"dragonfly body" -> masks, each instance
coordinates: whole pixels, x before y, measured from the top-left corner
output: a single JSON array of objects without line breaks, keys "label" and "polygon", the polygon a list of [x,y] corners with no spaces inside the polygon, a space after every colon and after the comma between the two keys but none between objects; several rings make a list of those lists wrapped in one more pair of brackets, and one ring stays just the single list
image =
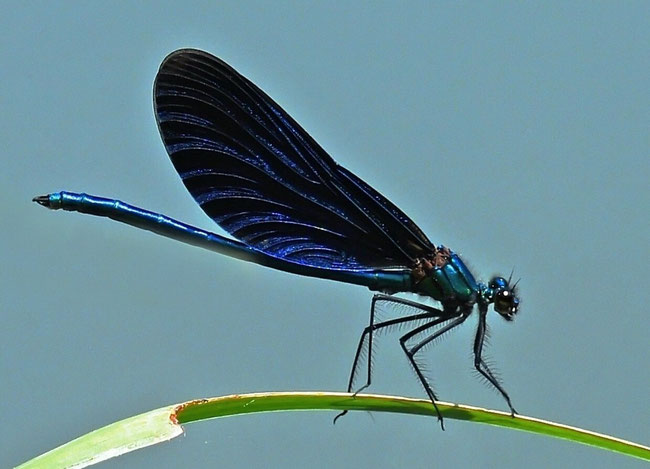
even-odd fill
[{"label": "dragonfly body", "polygon": [[444,246],[436,247],[429,257],[417,260],[411,269],[374,269],[356,270],[334,269],[302,265],[269,255],[244,243],[184,223],[158,213],[142,209],[115,199],[110,199],[87,194],[63,191],[35,198],[38,203],[53,210],[61,209],[109,218],[199,247],[235,258],[295,274],[366,286],[371,290],[389,294],[400,293],[414,293],[440,302],[448,309],[453,310],[462,305],[472,307],[479,299],[486,303],[490,302],[489,297],[495,293],[482,283],[477,283],[474,277],[458,255]]},{"label": "dragonfly body", "polygon": [[[514,318],[519,304],[514,285],[502,277],[493,277],[488,284],[477,282],[459,256],[448,248],[434,245],[408,216],[369,185],[336,162],[270,97],[220,59],[199,50],[186,49],[173,52],[163,61],[154,84],[154,105],[158,126],[167,151],[186,188],[208,216],[235,238],[231,239],[116,200],[63,191],[33,199],[46,207],[107,217],[187,243],[250,262],[291,273],[360,285],[379,292],[373,298],[369,326],[362,332],[347,390],[352,391],[364,349],[371,355],[373,334],[384,327],[413,326],[400,340],[400,344],[437,411],[435,395],[416,358],[422,347],[463,322],[478,308],[479,320],[474,344],[475,368],[504,396],[514,416],[509,397],[482,358],[488,307],[492,306],[506,321]],[[382,303],[399,304],[409,314],[376,323],[375,306]],[[397,293],[413,293],[440,303],[442,308],[393,296]],[[367,360],[367,378],[362,390],[371,383],[371,360]]]}]

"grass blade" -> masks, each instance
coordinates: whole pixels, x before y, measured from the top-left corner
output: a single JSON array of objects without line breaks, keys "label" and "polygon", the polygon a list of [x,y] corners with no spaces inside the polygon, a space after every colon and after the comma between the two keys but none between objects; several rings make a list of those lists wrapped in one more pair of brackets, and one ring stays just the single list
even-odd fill
[{"label": "grass blade", "polygon": [[[251,413],[306,410],[355,410],[435,416],[435,412],[429,401],[391,396],[364,394],[353,396],[347,393],[307,392],[271,392],[234,395],[191,401],[154,410],[120,421],[94,431],[39,456],[19,466],[20,469],[46,468],[82,468],[119,455],[171,439],[183,433],[182,424],[222,417]],[[464,405],[438,402],[438,406],[444,418],[468,421],[535,433],[568,440],[650,461],[650,448],[639,444],[578,428],[519,415],[513,418],[508,413]]]}]

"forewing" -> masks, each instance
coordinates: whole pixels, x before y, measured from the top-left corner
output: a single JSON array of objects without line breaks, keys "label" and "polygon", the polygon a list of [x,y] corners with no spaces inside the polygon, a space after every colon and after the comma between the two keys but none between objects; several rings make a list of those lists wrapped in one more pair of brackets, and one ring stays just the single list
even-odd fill
[{"label": "forewing", "polygon": [[431,251],[432,245],[418,227],[399,209],[358,177],[336,163],[295,121],[266,94],[220,59],[199,50],[183,49],[170,54],[162,63],[154,84],[154,107],[162,139],[176,169],[190,193],[209,216],[234,237],[270,255],[306,265],[339,269],[356,269],[410,265],[415,258]]}]

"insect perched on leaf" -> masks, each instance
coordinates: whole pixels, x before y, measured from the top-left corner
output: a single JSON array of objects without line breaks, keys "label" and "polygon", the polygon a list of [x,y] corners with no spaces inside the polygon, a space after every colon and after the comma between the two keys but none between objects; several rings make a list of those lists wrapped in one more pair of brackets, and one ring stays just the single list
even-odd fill
[{"label": "insect perched on leaf", "polygon": [[[474,366],[483,377],[503,395],[513,415],[515,411],[509,397],[482,357],[489,305],[509,322],[517,313],[519,301],[509,279],[494,277],[487,284],[478,282],[457,254],[446,247],[434,245],[407,215],[361,179],[335,162],[276,102],[222,60],[200,50],[184,49],[171,53],[161,65],[154,84],[155,115],[163,142],[174,166],[191,195],[209,217],[236,239],[230,239],[115,200],[68,192],[58,192],[33,199],[45,207],[103,216],[216,252],[283,271],[366,286],[377,293],[372,300],[369,326],[362,332],[347,390],[352,391],[364,349],[371,355],[374,332],[392,326],[412,326],[398,341],[443,423],[434,392],[416,358],[421,349],[446,332],[462,324],[477,308],[479,316],[474,343]],[[397,304],[411,310],[413,314],[375,323],[375,310],[378,304]],[[395,293],[413,293],[440,303],[440,308],[394,296]],[[371,359],[367,360],[367,381],[357,392],[371,385]]]}]

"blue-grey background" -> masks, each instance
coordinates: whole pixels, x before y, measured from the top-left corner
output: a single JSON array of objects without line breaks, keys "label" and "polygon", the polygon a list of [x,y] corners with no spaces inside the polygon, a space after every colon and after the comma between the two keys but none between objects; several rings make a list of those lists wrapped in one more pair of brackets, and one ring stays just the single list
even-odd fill
[{"label": "blue-grey background", "polygon": [[[30,202],[33,196],[64,189],[115,197],[209,229],[217,229],[186,193],[160,142],[152,112],[151,87],[158,66],[166,54],[180,47],[198,47],[220,56],[271,95],[341,163],[372,184],[410,215],[435,243],[443,243],[460,252],[481,278],[516,268],[523,304],[515,323],[506,324],[492,312],[490,357],[495,361],[519,412],[650,444],[648,313],[649,239],[648,207],[650,96],[650,11],[648,2],[394,2],[155,2],[14,2],[4,6],[0,23],[1,258],[0,303],[2,317],[0,467],[10,467],[105,424],[157,407],[194,398],[268,390],[344,390],[359,333],[367,322],[371,292],[359,287],[289,275],[216,255],[103,219],[46,210]],[[190,425],[185,437],[107,462],[103,467],[411,467],[643,467],[640,461],[558,440],[449,420],[444,434],[432,418],[356,413],[332,426],[333,412],[250,415]],[[473,321],[427,352],[440,399],[505,410],[504,401],[473,376],[471,356]],[[373,391],[413,396],[424,395],[392,336],[380,341]]]}]

